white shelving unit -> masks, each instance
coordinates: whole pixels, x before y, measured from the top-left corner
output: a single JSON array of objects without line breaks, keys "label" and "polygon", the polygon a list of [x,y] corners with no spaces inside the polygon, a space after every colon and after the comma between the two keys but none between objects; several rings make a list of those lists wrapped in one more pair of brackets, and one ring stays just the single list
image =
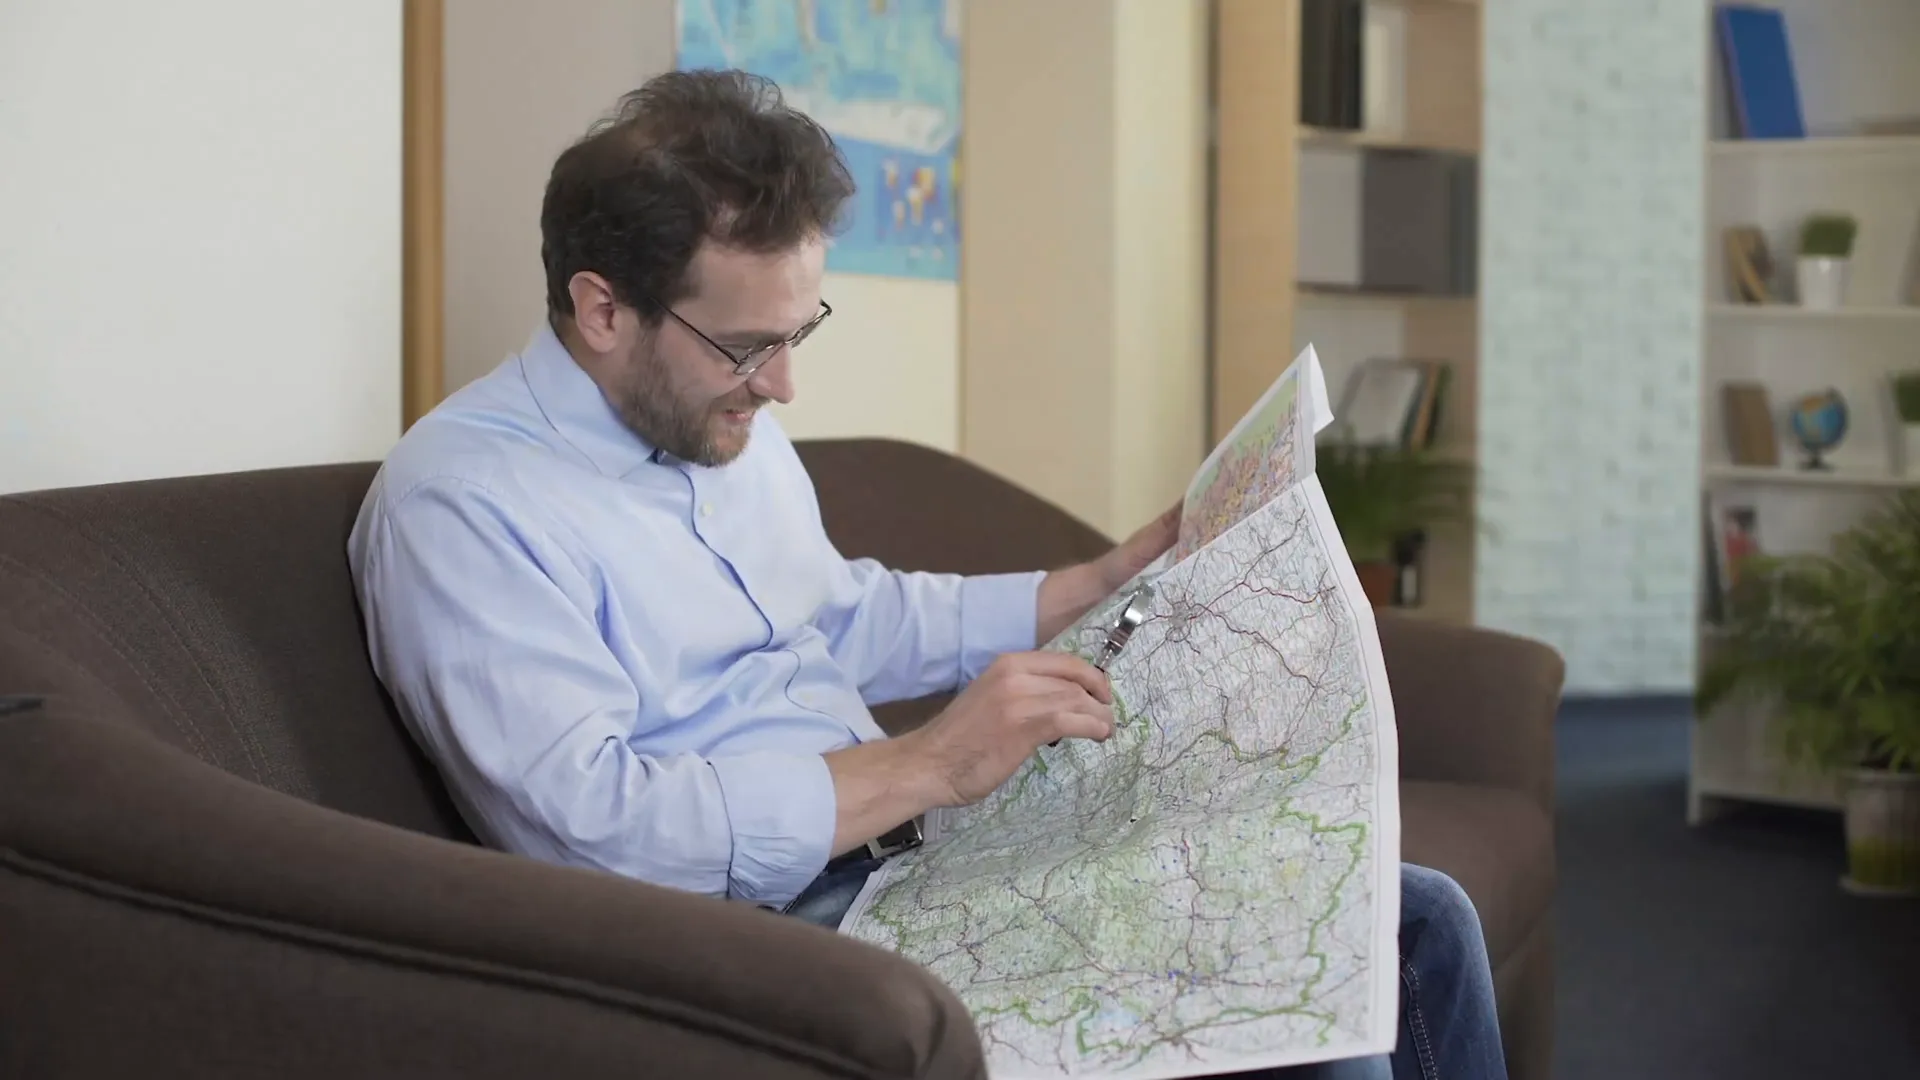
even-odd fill
[{"label": "white shelving unit", "polygon": [[1920,134],[1889,134],[1879,135],[1812,136],[1804,139],[1777,140],[1715,139],[1710,144],[1710,154],[1716,158],[1780,157],[1808,156],[1829,159],[1844,155],[1865,155],[1894,154],[1920,150]]},{"label": "white shelving unit", "polygon": [[[1920,270],[1920,134],[1857,134],[1871,120],[1920,115],[1920,65],[1873,66],[1865,61],[1874,55],[1920,55],[1920,5],[1907,0],[1855,0],[1840,8],[1820,0],[1781,0],[1810,132],[1836,132],[1803,139],[1742,141],[1725,137],[1723,84],[1717,47],[1710,70],[1715,81],[1715,135],[1707,144],[1706,246],[1708,294],[1704,299],[1702,377],[1702,504],[1752,507],[1760,548],[1770,553],[1824,550],[1860,513],[1895,490],[1920,486],[1920,463],[1902,463],[1889,379],[1896,372],[1920,369],[1920,305],[1915,276]],[[1778,760],[1763,712],[1745,706],[1721,708],[1695,725],[1689,787],[1688,821],[1701,822],[1732,801],[1826,808],[1839,806],[1839,790],[1833,779],[1790,769]],[[1859,223],[1846,302],[1838,311],[1797,307],[1791,288],[1798,227],[1808,216],[1822,212],[1851,213]],[[1776,421],[1781,466],[1776,468],[1733,465],[1724,422],[1723,385],[1736,379],[1766,386]],[[1828,471],[1808,471],[1784,421],[1789,405],[1802,395],[1832,388],[1849,404],[1850,428],[1842,444],[1827,454]],[[1734,304],[1728,285],[1723,230],[1740,224],[1761,227],[1774,260],[1776,304]],[[1701,655],[1710,655],[1716,634],[1702,607]],[[1712,527],[1703,517],[1703,544]]]},{"label": "white shelving unit", "polygon": [[1906,472],[1872,472],[1857,470],[1808,470],[1790,466],[1774,467],[1710,464],[1703,470],[1708,483],[1763,485],[1806,486],[1839,489],[1862,488],[1900,488],[1920,486],[1920,473]]},{"label": "white shelving unit", "polygon": [[1865,321],[1900,320],[1920,324],[1920,305],[1851,306],[1834,309],[1812,309],[1789,303],[1743,304],[1720,302],[1707,305],[1710,318],[1759,322],[1779,320],[1800,322]]}]

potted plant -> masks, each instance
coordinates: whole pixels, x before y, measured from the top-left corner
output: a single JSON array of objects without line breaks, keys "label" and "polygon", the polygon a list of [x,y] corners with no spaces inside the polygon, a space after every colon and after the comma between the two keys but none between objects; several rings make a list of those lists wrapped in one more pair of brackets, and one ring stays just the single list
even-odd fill
[{"label": "potted plant", "polygon": [[1900,467],[1904,473],[1920,473],[1920,370],[1895,375],[1892,381],[1896,410],[1900,425]]},{"label": "potted plant", "polygon": [[1369,599],[1378,607],[1391,604],[1396,570],[1393,558],[1395,544],[1403,538],[1436,525],[1467,519],[1473,475],[1470,466],[1421,450],[1331,440],[1316,447],[1315,471],[1347,551]]},{"label": "potted plant", "polygon": [[1723,632],[1703,665],[1696,701],[1702,716],[1733,695],[1757,694],[1766,702],[1779,747],[1788,763],[1837,773],[1843,778],[1849,890],[1873,894],[1920,895],[1920,600],[1920,491],[1910,490],[1893,497],[1836,538],[1832,553],[1751,558],[1728,596]]},{"label": "potted plant", "polygon": [[1796,279],[1800,304],[1805,307],[1829,310],[1841,307],[1844,301],[1851,251],[1857,229],[1855,218],[1840,214],[1821,214],[1808,217],[1801,229],[1799,256],[1796,265]]}]

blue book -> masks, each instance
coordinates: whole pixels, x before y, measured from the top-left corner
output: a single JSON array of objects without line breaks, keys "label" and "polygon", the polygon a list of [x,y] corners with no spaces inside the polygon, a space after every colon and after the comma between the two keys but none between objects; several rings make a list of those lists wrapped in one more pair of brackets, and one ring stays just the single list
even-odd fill
[{"label": "blue book", "polygon": [[1775,9],[1742,4],[1722,3],[1715,6],[1718,36],[1728,81],[1728,93],[1739,135],[1748,139],[1793,139],[1807,136],[1783,15]]}]

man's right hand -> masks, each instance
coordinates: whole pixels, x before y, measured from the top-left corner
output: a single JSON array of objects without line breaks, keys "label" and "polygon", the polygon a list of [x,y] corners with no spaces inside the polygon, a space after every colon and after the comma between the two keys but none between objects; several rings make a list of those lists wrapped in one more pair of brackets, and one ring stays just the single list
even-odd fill
[{"label": "man's right hand", "polygon": [[1105,674],[1081,657],[1061,652],[1035,651],[1001,655],[944,710],[914,734],[916,752],[942,805],[957,806],[978,802],[1002,784],[1039,746],[1065,737],[1105,741],[1112,734],[1111,690]]}]

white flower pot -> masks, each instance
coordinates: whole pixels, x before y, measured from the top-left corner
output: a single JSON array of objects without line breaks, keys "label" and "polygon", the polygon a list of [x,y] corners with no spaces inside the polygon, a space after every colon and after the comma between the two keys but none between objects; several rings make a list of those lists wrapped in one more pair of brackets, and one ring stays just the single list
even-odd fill
[{"label": "white flower pot", "polygon": [[1850,261],[1845,258],[1817,257],[1800,257],[1796,263],[1797,293],[1801,307],[1831,311],[1843,305]]},{"label": "white flower pot", "polygon": [[1864,770],[1855,770],[1848,779],[1845,795],[1844,825],[1849,859],[1849,872],[1842,882],[1843,888],[1855,894],[1877,896],[1920,896],[1920,774]]},{"label": "white flower pot", "polygon": [[1920,423],[1903,423],[1898,430],[1899,444],[1898,448],[1899,458],[1898,467],[1902,475],[1911,475],[1920,476]]}]

